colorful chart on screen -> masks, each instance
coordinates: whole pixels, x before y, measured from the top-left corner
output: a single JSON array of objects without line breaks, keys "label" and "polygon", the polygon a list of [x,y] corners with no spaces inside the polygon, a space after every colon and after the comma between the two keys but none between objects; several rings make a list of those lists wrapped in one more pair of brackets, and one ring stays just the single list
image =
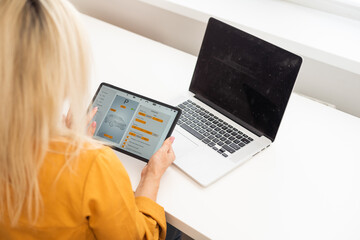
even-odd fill
[{"label": "colorful chart on screen", "polygon": [[160,148],[164,140],[170,136],[181,113],[181,110],[177,108],[120,88],[111,85],[103,82],[98,89],[93,100],[92,107],[98,107],[98,110],[93,120],[97,122],[97,128],[94,134],[94,138],[105,142],[117,150],[146,161]]}]

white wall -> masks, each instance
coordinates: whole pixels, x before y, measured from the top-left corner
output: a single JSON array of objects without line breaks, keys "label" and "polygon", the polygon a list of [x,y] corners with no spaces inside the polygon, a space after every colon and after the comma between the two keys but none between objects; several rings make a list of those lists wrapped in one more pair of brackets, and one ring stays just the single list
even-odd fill
[{"label": "white wall", "polygon": [[154,7],[136,0],[70,0],[81,12],[126,29],[157,41],[195,55],[197,55],[206,26],[206,24]]},{"label": "white wall", "polygon": [[[89,15],[113,24],[157,41],[197,56],[200,47],[206,24],[162,9],[157,8],[135,0],[71,0],[76,7],[82,12]],[[335,106],[338,109],[360,117],[360,75],[354,74],[333,66],[304,57],[304,62],[295,87],[295,91]]]}]

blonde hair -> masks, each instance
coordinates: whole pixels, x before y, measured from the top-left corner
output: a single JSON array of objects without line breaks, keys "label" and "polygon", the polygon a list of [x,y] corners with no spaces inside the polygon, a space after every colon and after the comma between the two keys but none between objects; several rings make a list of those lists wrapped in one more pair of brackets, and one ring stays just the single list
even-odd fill
[{"label": "blonde hair", "polygon": [[[88,87],[89,59],[87,45],[83,32],[78,22],[79,15],[72,5],[64,0],[0,0],[0,101],[2,105],[0,111],[0,221],[7,216],[12,225],[16,225],[23,211],[27,213],[29,220],[33,222],[37,219],[41,206],[41,196],[37,176],[49,144],[51,140],[60,136],[71,140],[71,146],[77,146],[77,151],[85,139],[85,117],[88,97],[83,95],[87,93]],[[72,114],[72,123],[71,130],[67,128],[62,120],[63,107],[66,102],[70,103]]]}]

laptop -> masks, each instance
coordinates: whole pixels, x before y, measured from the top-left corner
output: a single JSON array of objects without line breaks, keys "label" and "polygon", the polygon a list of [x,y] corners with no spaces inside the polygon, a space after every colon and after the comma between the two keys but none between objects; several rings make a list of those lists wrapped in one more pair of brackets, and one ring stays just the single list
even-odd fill
[{"label": "laptop", "polygon": [[174,163],[179,168],[202,186],[208,186],[267,147],[274,141],[282,119],[303,59],[297,55],[213,18],[209,18],[206,30],[189,89],[188,93],[178,97],[172,103],[182,109],[182,114],[173,133],[176,138],[173,147],[177,158]]}]

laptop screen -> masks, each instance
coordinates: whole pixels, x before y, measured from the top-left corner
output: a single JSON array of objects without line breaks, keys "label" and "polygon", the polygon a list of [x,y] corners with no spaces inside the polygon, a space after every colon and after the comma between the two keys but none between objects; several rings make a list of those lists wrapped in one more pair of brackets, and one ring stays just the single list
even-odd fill
[{"label": "laptop screen", "polygon": [[197,98],[214,108],[234,121],[242,125],[259,136],[263,135],[274,140],[295,82],[302,61],[301,57],[217,20],[210,17],[197,61],[190,88]]}]

